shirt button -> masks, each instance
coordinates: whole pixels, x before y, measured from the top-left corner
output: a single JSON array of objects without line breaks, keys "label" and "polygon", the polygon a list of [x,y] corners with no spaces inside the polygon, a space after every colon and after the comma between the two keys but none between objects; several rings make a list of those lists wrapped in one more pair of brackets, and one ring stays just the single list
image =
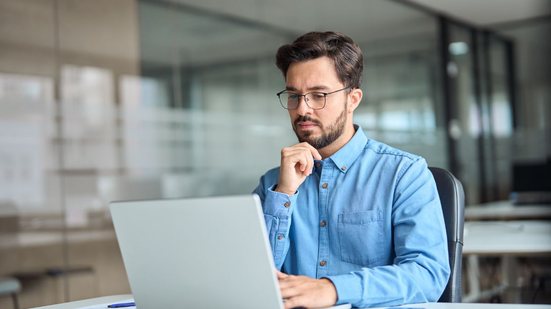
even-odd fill
[{"label": "shirt button", "polygon": [[343,171],[344,171],[348,168],[346,166],[342,166],[341,169]]},{"label": "shirt button", "polygon": [[318,162],[316,162],[315,165],[317,168],[320,168],[321,164]]},{"label": "shirt button", "polygon": [[320,261],[319,265],[323,267],[328,263],[324,260],[323,260],[321,261]]},{"label": "shirt button", "polygon": [[322,186],[323,189],[327,189],[328,185],[327,183],[323,183]]},{"label": "shirt button", "polygon": [[322,228],[326,226],[327,224],[328,223],[324,220],[323,219],[320,223],[320,227],[322,227]]},{"label": "shirt button", "polygon": [[284,239],[284,235],[282,234],[278,234],[277,239],[280,240]]},{"label": "shirt button", "polygon": [[285,202],[284,205],[284,207],[289,208],[291,204],[290,202]]}]

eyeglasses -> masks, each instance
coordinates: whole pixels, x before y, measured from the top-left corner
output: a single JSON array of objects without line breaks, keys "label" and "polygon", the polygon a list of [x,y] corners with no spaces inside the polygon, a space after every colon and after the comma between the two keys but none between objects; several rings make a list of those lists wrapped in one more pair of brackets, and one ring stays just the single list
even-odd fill
[{"label": "eyeglasses", "polygon": [[298,108],[301,97],[304,97],[304,100],[308,107],[315,110],[319,110],[324,108],[326,104],[326,97],[331,94],[345,90],[351,87],[346,87],[341,89],[326,93],[327,92],[311,92],[303,94],[299,94],[291,92],[284,90],[276,94],[278,96],[280,103],[282,107],[289,110],[293,110]]}]

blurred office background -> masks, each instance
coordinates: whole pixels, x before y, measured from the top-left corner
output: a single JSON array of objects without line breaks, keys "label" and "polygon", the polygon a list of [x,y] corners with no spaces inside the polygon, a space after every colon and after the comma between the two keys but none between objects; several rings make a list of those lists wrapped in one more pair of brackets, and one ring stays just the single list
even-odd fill
[{"label": "blurred office background", "polygon": [[[425,157],[430,165],[450,169],[464,184],[468,206],[512,198],[515,164],[549,163],[551,156],[551,2],[546,0],[439,1],[433,0],[347,0],[343,1],[195,0],[0,0],[0,271],[0,276],[14,278],[22,285],[17,295],[22,308],[130,291],[108,214],[109,200],[240,194],[251,192],[263,172],[279,163],[279,149],[295,142],[286,111],[281,108],[275,94],[285,86],[281,74],[273,64],[276,48],[309,30],[331,30],[345,32],[358,42],[364,51],[365,65],[363,88],[366,97],[354,116],[370,137]],[[13,306],[9,297],[1,296],[0,308]]]}]

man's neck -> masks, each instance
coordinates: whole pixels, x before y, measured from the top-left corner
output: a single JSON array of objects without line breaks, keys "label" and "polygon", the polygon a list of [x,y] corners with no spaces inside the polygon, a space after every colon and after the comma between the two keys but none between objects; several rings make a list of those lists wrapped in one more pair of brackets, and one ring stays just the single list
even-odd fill
[{"label": "man's neck", "polygon": [[349,125],[351,126],[347,126],[345,130],[341,136],[332,143],[324,148],[318,149],[318,151],[322,157],[324,159],[329,157],[335,153],[339,150],[351,140],[355,133],[355,129],[353,125]]}]

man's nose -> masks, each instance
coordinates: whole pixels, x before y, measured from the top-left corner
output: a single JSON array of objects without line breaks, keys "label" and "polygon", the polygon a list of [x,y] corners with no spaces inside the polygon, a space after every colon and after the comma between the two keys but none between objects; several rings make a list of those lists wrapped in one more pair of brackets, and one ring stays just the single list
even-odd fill
[{"label": "man's nose", "polygon": [[297,113],[300,115],[304,115],[310,113],[312,109],[310,107],[307,103],[308,99],[307,100],[306,96],[300,96],[298,100],[297,107]]}]

